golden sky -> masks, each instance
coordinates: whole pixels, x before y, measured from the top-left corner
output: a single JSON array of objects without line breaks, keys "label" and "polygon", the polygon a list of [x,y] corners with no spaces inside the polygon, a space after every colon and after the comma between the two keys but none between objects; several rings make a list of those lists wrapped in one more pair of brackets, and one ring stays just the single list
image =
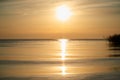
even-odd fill
[{"label": "golden sky", "polygon": [[[0,0],[0,38],[41,38],[39,39],[44,38],[103,38],[109,35],[114,34],[120,33],[120,0]],[[67,5],[70,10],[72,14],[68,20],[64,21],[60,21],[56,16],[56,8],[62,5]]]}]

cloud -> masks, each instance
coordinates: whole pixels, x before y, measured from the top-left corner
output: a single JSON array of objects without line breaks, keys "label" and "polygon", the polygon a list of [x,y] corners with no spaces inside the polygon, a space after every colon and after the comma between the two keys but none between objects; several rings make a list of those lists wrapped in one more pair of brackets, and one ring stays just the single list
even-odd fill
[{"label": "cloud", "polygon": [[[51,11],[50,10],[54,9],[55,6],[62,4],[68,4],[73,5],[72,8],[74,11],[78,12],[82,10],[85,12],[88,12],[88,10],[90,14],[94,13],[99,14],[103,14],[103,12],[105,16],[106,14],[110,13],[114,14],[117,15],[115,14],[119,15],[120,11],[120,0],[0,0],[0,16],[3,16],[4,14],[7,15],[5,14],[9,15],[13,15],[16,14],[17,11],[17,15],[24,15],[24,13],[28,14],[29,15],[39,14],[42,15],[47,14]],[[93,11],[95,12],[92,12]],[[19,13],[21,14],[18,14]]]},{"label": "cloud", "polygon": [[90,15],[96,16],[97,15],[120,15],[120,0],[88,0],[90,1],[86,0],[83,0],[79,1],[81,0],[76,0],[74,4],[77,6],[75,7],[74,8],[75,11],[81,13],[79,12],[83,12],[83,15],[87,14],[86,13]]}]

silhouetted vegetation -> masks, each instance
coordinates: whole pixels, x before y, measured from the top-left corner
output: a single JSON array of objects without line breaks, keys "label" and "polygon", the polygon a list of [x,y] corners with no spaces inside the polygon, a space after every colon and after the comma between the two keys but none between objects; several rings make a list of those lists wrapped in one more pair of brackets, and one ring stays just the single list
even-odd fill
[{"label": "silhouetted vegetation", "polygon": [[[117,34],[113,35],[108,37],[108,38],[110,50],[115,50],[116,51],[118,50],[119,52],[120,48],[120,34]],[[109,55],[109,57],[120,57],[120,53],[119,55],[118,51],[116,55],[116,53]]]},{"label": "silhouetted vegetation", "polygon": [[116,34],[108,37],[109,45],[109,46],[113,48],[110,50],[120,50],[120,34]]},{"label": "silhouetted vegetation", "polygon": [[120,34],[114,34],[116,35],[109,36],[108,39],[109,42],[114,43],[120,44]]},{"label": "silhouetted vegetation", "polygon": [[108,37],[108,41],[110,42],[110,46],[116,47],[120,47],[120,34],[116,34]]}]

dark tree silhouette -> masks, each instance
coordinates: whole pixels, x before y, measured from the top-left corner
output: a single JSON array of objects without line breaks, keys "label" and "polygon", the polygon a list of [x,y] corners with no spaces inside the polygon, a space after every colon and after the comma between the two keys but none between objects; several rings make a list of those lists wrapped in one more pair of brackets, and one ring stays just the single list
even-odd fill
[{"label": "dark tree silhouette", "polygon": [[[108,37],[108,38],[110,50],[112,50],[117,51],[115,50],[120,51],[120,34],[116,34],[114,35]],[[108,55],[110,56],[108,57],[120,57],[120,53],[117,52],[117,55],[116,53]]]},{"label": "dark tree silhouette", "polygon": [[108,41],[115,44],[120,44],[120,34],[116,34],[108,37]]},{"label": "dark tree silhouette", "polygon": [[108,38],[109,44],[109,48],[110,46],[111,50],[120,50],[120,34],[114,34],[116,35],[109,36]]}]

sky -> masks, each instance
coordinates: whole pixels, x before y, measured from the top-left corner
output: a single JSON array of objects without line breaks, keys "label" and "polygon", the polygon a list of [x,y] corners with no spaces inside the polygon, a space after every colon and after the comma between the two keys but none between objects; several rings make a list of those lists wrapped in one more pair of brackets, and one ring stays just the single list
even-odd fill
[{"label": "sky", "polygon": [[[0,39],[32,39],[34,38],[41,39],[58,38],[78,39],[89,38],[99,39],[108,37],[109,35],[116,34],[120,34],[120,0],[0,0]],[[64,22],[57,19],[55,15],[56,15],[55,12],[57,7],[61,6],[62,5],[67,5],[73,14],[68,20]]]}]

